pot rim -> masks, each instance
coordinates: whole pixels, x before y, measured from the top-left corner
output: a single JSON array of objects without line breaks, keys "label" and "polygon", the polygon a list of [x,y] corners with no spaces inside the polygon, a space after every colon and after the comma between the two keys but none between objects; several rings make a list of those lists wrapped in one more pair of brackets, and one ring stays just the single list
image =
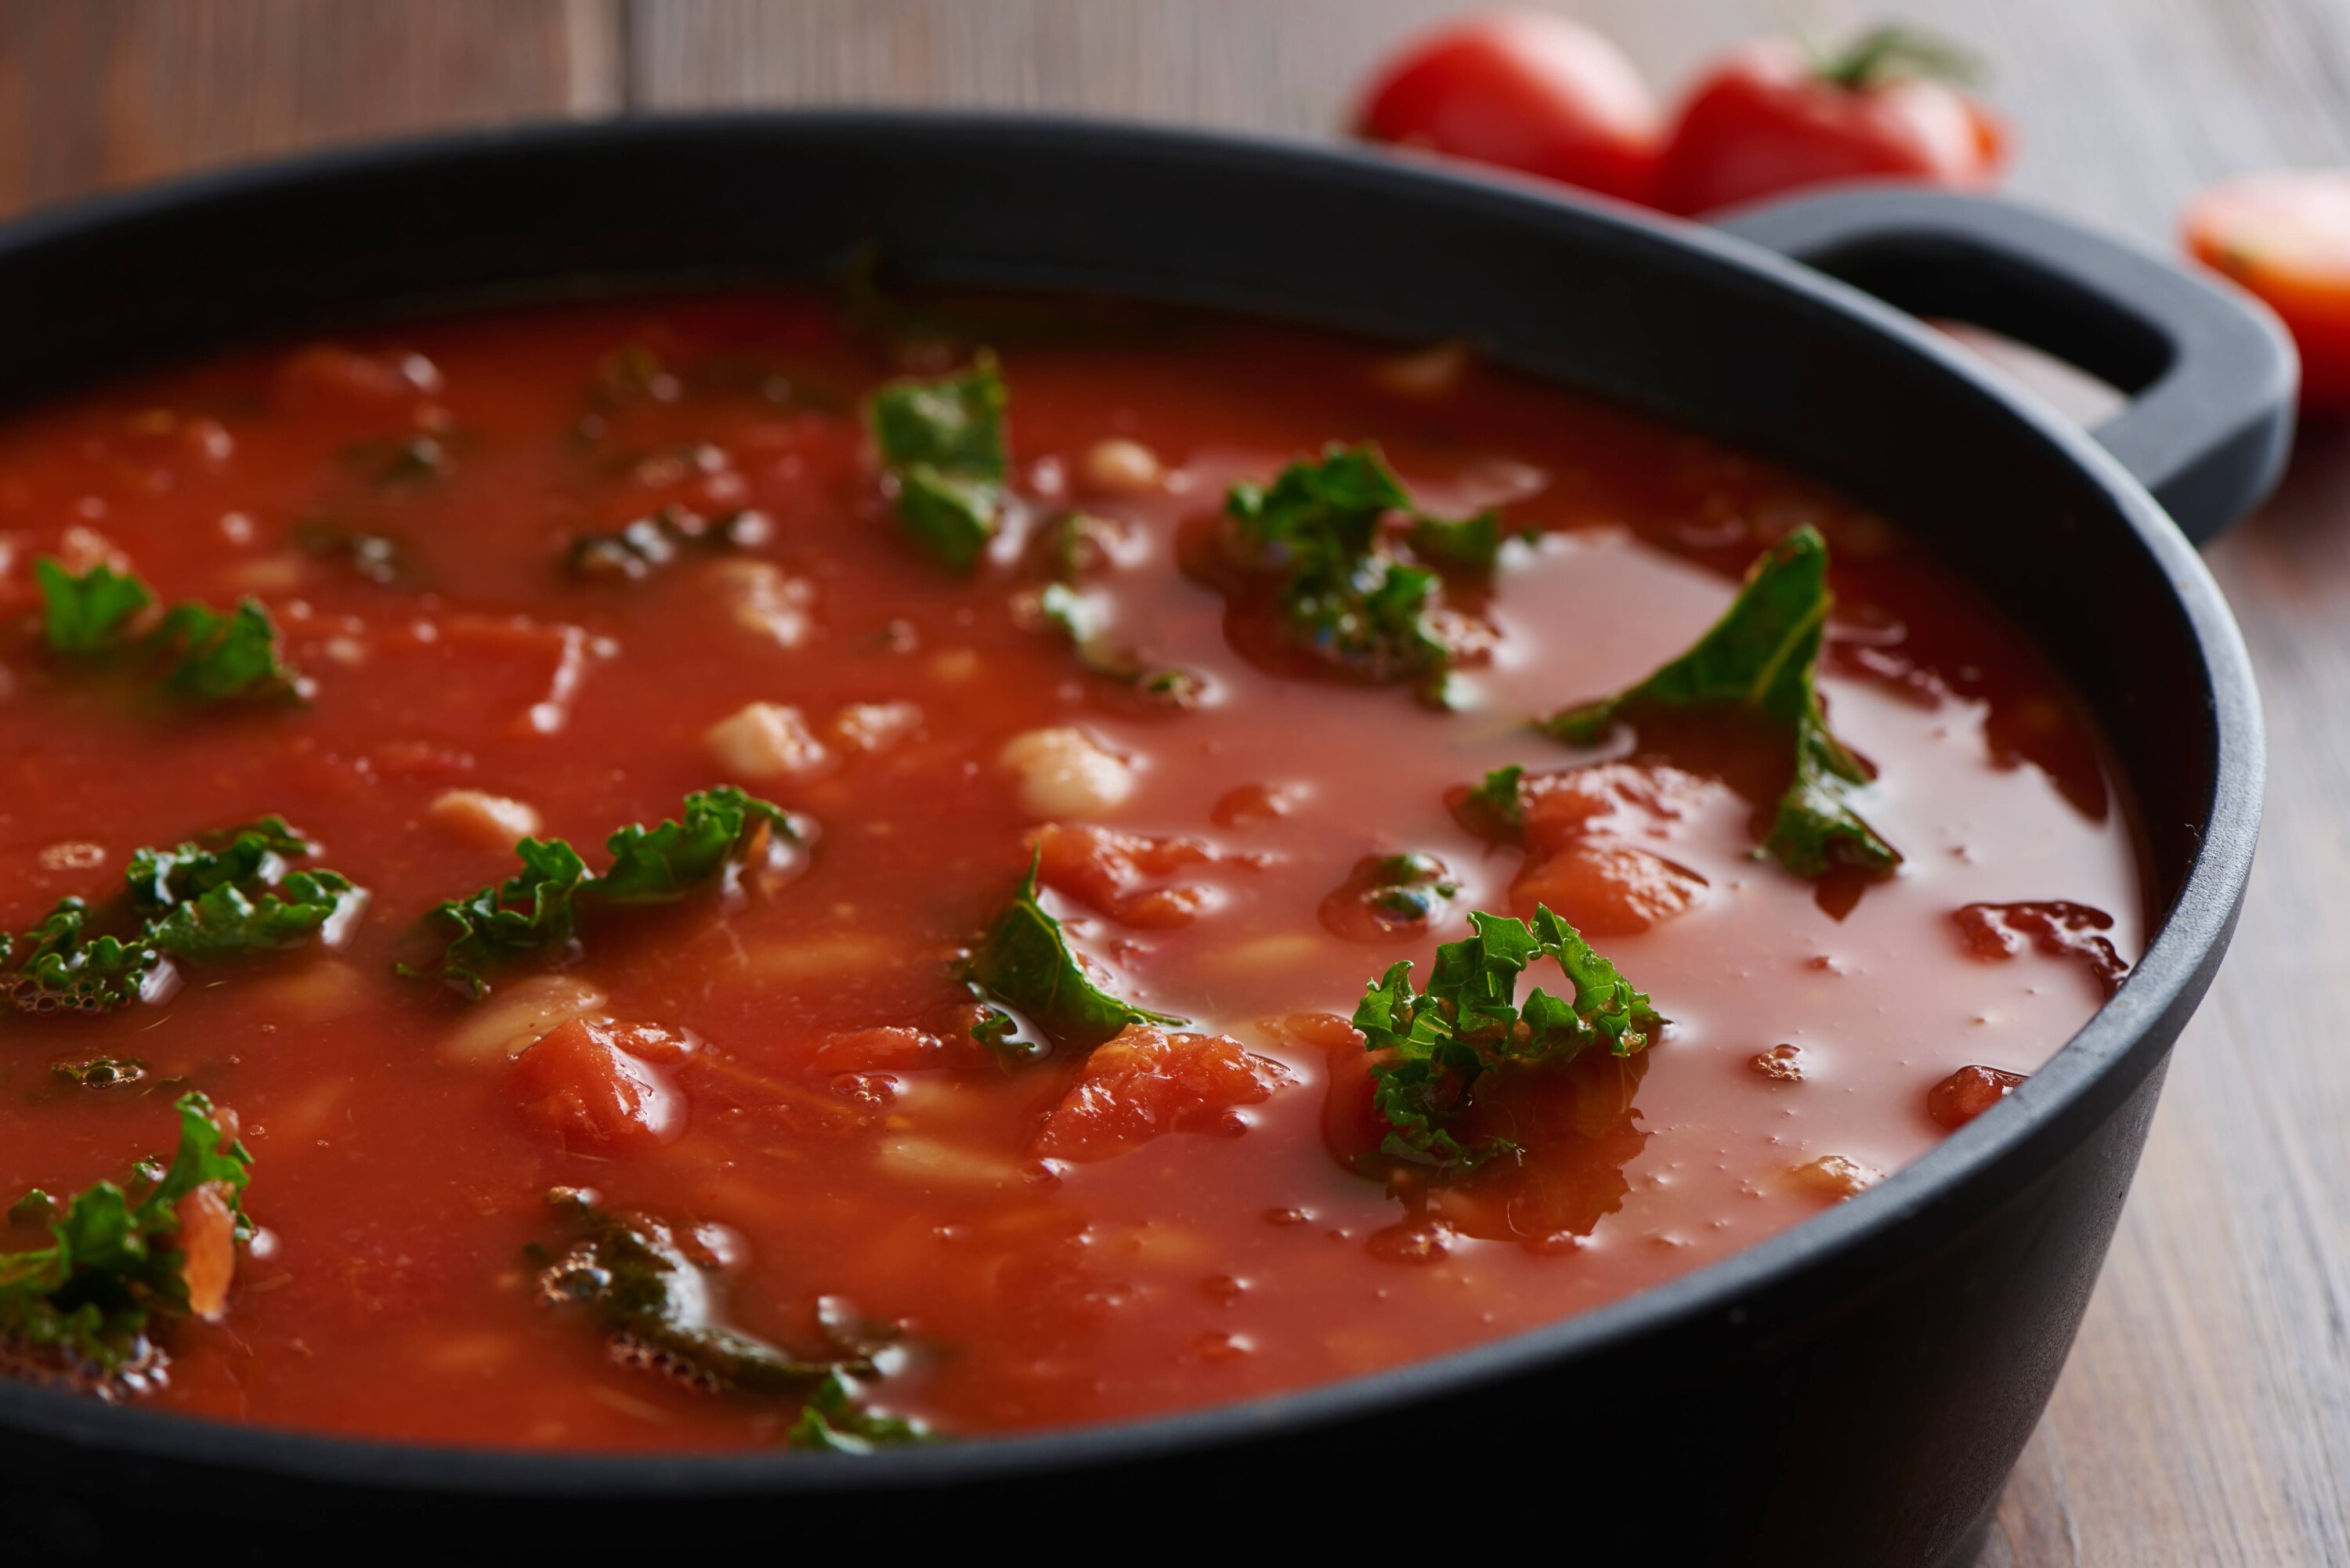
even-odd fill
[{"label": "pot rim", "polygon": [[2249,657],[2232,616],[2202,560],[2152,497],[2094,438],[1914,318],[1824,275],[1726,234],[1525,178],[1427,158],[1402,159],[1318,141],[1067,117],[960,110],[790,109],[655,115],[445,133],[296,155],[90,199],[0,223],[0,255],[88,238],[152,214],[267,194],[297,201],[306,187],[358,174],[541,151],[781,131],[983,139],[1008,149],[1033,143],[1201,164],[1282,165],[1301,177],[1595,226],[1741,275],[1780,300],[1856,320],[1988,403],[2021,440],[2041,443],[2095,483],[2169,583],[2211,688],[2214,784],[2178,892],[2119,992],[2008,1099],[1863,1193],[1707,1267],[1521,1334],[1389,1370],[1253,1400],[1159,1417],[876,1453],[854,1461],[784,1450],[712,1455],[499,1449],[356,1438],[306,1429],[248,1428],[0,1381],[0,1429],[81,1448],[366,1489],[519,1498],[866,1490],[973,1483],[1010,1473],[1130,1462],[1340,1421],[1579,1357],[1601,1356],[1668,1329],[1717,1318],[1734,1332],[1748,1303],[1890,1241],[1931,1209],[1993,1185],[2017,1186],[2064,1154],[2161,1060],[2158,1024],[2198,996],[2229,937],[2247,884],[2258,832],[2264,764],[2262,719]]}]

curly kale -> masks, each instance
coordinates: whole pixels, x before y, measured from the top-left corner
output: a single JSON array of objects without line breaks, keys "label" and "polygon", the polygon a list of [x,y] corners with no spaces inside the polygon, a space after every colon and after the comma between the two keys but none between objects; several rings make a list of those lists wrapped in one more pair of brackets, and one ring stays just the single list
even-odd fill
[{"label": "curly kale", "polygon": [[105,1389],[120,1376],[156,1365],[160,1355],[148,1336],[155,1315],[185,1316],[192,1309],[183,1253],[172,1244],[180,1231],[178,1206],[191,1192],[207,1185],[228,1204],[239,1239],[251,1233],[239,1201],[249,1179],[250,1155],[224,1132],[205,1096],[191,1092],[177,1102],[180,1140],[171,1162],[143,1161],[124,1186],[104,1179],[62,1201],[34,1189],[8,1210],[13,1223],[47,1228],[47,1245],[0,1255],[0,1360]]},{"label": "curly kale", "polygon": [[[1650,1044],[1664,1023],[1645,993],[1635,988],[1571,926],[1544,906],[1531,922],[1472,911],[1472,937],[1439,947],[1426,991],[1413,991],[1409,961],[1398,962],[1367,989],[1351,1020],[1380,1059],[1372,1068],[1376,1106],[1388,1127],[1382,1152],[1418,1164],[1464,1169],[1516,1151],[1504,1138],[1461,1142],[1449,1125],[1472,1104],[1476,1084],[1488,1071],[1505,1064],[1564,1064],[1596,1044],[1623,1057]],[[1537,988],[1520,1003],[1514,996],[1519,977],[1535,960],[1554,960],[1574,990],[1560,997]]]},{"label": "curly kale", "polygon": [[531,953],[562,953],[575,947],[583,916],[601,909],[674,902],[701,887],[722,881],[772,839],[795,842],[805,836],[805,825],[784,809],[730,785],[686,795],[680,818],[650,827],[634,824],[617,830],[606,842],[613,861],[603,876],[589,874],[583,858],[567,842],[524,837],[515,847],[524,867],[513,877],[439,906],[427,919],[450,933],[442,952],[429,963],[399,966],[406,976],[441,978],[475,1001],[490,992],[489,972],[509,959]]}]

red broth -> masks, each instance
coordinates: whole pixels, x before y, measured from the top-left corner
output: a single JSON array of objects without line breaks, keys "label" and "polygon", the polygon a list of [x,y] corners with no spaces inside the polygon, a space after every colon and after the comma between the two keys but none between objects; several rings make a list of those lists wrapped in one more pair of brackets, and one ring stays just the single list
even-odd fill
[{"label": "red broth", "polygon": [[[2042,1064],[2090,1015],[2144,939],[2145,888],[2126,797],[2081,707],[2012,627],[1893,527],[1816,485],[1631,413],[1476,367],[1272,327],[1082,308],[1014,310],[912,358],[936,371],[992,340],[1009,386],[1015,491],[1036,518],[1078,504],[1117,528],[1098,584],[1122,639],[1205,680],[1203,705],[1166,712],[1080,665],[1035,611],[1033,573],[946,573],[889,520],[858,402],[907,362],[821,296],[775,294],[560,307],[439,321],[222,358],[106,387],[0,425],[6,666],[0,672],[0,918],[23,931],[62,896],[107,897],[134,849],[278,812],[370,895],[346,944],[196,972],[172,996],[99,1017],[17,1017],[0,1024],[0,1191],[77,1189],[171,1142],[171,1099],[192,1085],[241,1117],[256,1222],[222,1321],[169,1323],[163,1408],[248,1423],[446,1442],[562,1448],[741,1449],[781,1442],[796,1402],[700,1392],[617,1361],[592,1324],[541,1303],[533,1249],[564,1246],[551,1187],[710,1232],[731,1262],[712,1282],[739,1327],[815,1354],[820,1298],[894,1325],[908,1349],[872,1398],[953,1435],[1151,1415],[1351,1376],[1535,1327],[1728,1257],[1914,1158]],[[1819,677],[1836,733],[1878,770],[1859,803],[1906,859],[1889,878],[1814,885],[1755,855],[1754,808],[1704,770],[1584,777],[1618,843],[1670,862],[1659,903],[1591,937],[1671,1022],[1649,1051],[1536,1075],[1496,1111],[1528,1150],[1524,1170],[1492,1181],[1382,1180],[1341,1163],[1362,1047],[1338,1023],[1383,969],[1466,934],[1466,909],[1506,910],[1524,856],[1465,831],[1446,797],[1507,763],[1550,774],[1605,758],[1527,732],[1521,720],[1622,688],[1692,642],[1768,542],[1807,522],[1829,541],[1838,602]],[[1405,688],[1302,678],[1235,652],[1223,595],[1182,563],[1232,484],[1338,441],[1374,440],[1430,511],[1494,506],[1541,537],[1506,552],[1488,609],[1501,639],[1458,712],[1417,704]],[[676,815],[683,794],[731,779],[819,826],[795,877],[589,927],[570,980],[645,1035],[634,1142],[586,1138],[560,1077],[505,1064],[515,1004],[548,985],[520,962],[478,1003],[392,971],[429,909],[513,872],[516,826],[442,800],[468,789],[521,803],[598,867],[612,828]],[[1154,1106],[1129,1095],[1149,1059],[1066,1052],[1011,1069],[940,1033],[969,994],[952,966],[1014,888],[1045,820],[1191,843],[1049,874],[1048,902],[1144,1005],[1232,1035],[1255,1055]],[[166,600],[258,598],[311,685],[307,704],[159,711],[43,655],[31,563],[42,554],[130,566]],[[611,582],[567,576],[567,548],[667,505],[764,514],[766,535]],[[1425,929],[1348,922],[1349,875],[1368,856],[1435,855],[1461,891]],[[817,746],[794,776],[748,776],[711,746],[712,728],[754,701],[789,706]],[[1069,727],[1121,760],[1122,797],[1038,782],[1003,760],[1015,736]],[[138,1084],[92,1089],[52,1070],[98,1053],[143,1061]],[[1089,1070],[1107,1113],[1050,1116]],[[1959,912],[2024,902],[2079,907],[2078,915]],[[1542,884],[1571,901],[1575,864]]]}]

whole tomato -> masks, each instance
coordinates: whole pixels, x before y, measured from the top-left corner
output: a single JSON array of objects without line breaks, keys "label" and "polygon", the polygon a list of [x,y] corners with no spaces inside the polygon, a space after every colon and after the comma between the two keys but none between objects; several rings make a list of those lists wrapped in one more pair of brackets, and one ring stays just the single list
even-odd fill
[{"label": "whole tomato", "polygon": [[1665,148],[1658,175],[1658,205],[1682,214],[1700,213],[1798,187],[1851,178],[1906,178],[1964,189],[1991,184],[2005,161],[2005,131],[1988,109],[1942,79],[1965,74],[1970,62],[1954,49],[1905,29],[1887,27],[1870,32],[1840,56],[1822,60],[1784,40],[1758,40],[1735,51],[1699,82],[1685,103]]},{"label": "whole tomato", "polygon": [[1596,32],[1562,16],[1541,12],[1501,12],[1461,21],[1412,42],[1384,67],[1364,96],[1354,119],[1355,133],[1368,139],[1414,146],[1531,173],[1633,201],[1649,199],[1662,118],[1648,87],[1621,50]]},{"label": "whole tomato", "polygon": [[2187,208],[2183,224],[2187,246],[2197,258],[2236,282],[2274,309],[2295,342],[2302,361],[2301,395],[2303,407],[2337,412],[2350,410],[2350,170],[2322,170],[2257,174],[2228,182],[2200,194]]}]

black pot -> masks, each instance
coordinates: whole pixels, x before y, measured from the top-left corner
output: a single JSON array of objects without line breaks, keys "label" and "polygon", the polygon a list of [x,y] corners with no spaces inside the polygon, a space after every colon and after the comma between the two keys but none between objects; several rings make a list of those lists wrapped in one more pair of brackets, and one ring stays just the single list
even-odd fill
[{"label": "black pot", "polygon": [[[814,270],[869,242],[910,277],[1185,300],[1417,342],[1466,337],[1520,369],[1594,389],[1834,483],[1932,542],[2027,628],[2097,712],[2141,803],[2163,920],[2137,971],[2077,1036],[2012,1097],[1880,1186],[1720,1265],[1540,1331],[1367,1379],[1159,1421],[878,1455],[588,1458],[412,1448],[236,1428],[0,1386],[0,1477],[13,1542],[156,1548],[196,1513],[324,1521],[456,1543],[525,1530],[556,1552],[642,1537],[863,1546],[1061,1540],[1080,1510],[1102,1540],[1227,1552],[1277,1506],[1331,1543],[1509,1551],[1492,1532],[1676,1563],[1970,1563],[2008,1471],[2050,1394],[2103,1262],[2174,1041],[2221,961],[2253,857],[2263,768],[2258,701],[2237,628],[2191,546],[2262,495],[2282,462],[2294,385],[2293,353],[2269,319],[2163,263],[2017,207],[1904,190],[1835,193],[1697,229],[1512,183],[1329,150],[1030,119],[817,113],[534,129],[327,156],[115,198],[0,228],[0,399],[25,400],[138,361],[376,313],[557,291],[582,279]],[[2093,440],[1981,372],[1915,321],[1826,274],[1915,309],[1965,317],[2039,344],[2118,384],[2135,400]]]}]

